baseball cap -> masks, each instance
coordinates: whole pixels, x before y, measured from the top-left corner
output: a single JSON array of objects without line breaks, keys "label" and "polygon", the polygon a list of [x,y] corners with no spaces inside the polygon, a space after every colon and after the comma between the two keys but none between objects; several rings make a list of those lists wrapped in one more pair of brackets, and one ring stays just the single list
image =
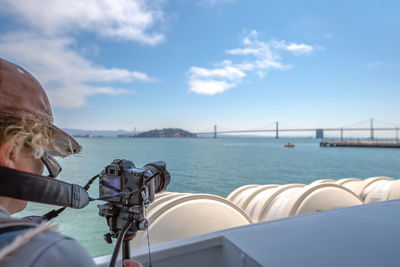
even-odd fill
[{"label": "baseball cap", "polygon": [[52,112],[49,100],[43,88],[37,80],[27,71],[23,68],[4,59],[0,58],[0,115],[16,117],[26,117],[33,120],[48,126],[53,133],[54,142],[57,149],[49,149],[48,152],[55,156],[60,156],[64,157],[71,154],[77,153],[81,151],[81,147],[77,141],[71,136],[54,125]]}]

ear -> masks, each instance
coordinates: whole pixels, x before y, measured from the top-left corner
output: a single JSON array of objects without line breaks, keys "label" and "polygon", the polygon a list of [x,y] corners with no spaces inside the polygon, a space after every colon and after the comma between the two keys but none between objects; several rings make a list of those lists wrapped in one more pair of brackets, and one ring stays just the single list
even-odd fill
[{"label": "ear", "polygon": [[0,165],[6,167],[11,168],[15,168],[17,160],[19,155],[19,151],[21,147],[21,143],[16,139],[12,139],[8,141],[1,144],[0,145]]}]

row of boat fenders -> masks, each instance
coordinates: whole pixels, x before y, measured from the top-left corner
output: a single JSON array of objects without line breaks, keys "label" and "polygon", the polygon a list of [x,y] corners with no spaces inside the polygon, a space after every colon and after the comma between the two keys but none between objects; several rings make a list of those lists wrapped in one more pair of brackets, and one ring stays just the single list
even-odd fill
[{"label": "row of boat fenders", "polygon": [[[373,177],[363,180],[356,178],[346,178],[335,181],[331,179],[318,180],[308,185],[302,184],[292,184],[280,185],[276,184],[260,185],[253,184],[242,186],[234,190],[225,198],[216,195],[169,192],[165,191],[157,194],[155,200],[147,209],[147,217],[150,224],[149,229],[150,244],[155,244],[203,234],[243,225],[261,222],[309,213],[322,211],[400,198],[400,180],[394,180],[388,177]],[[131,244],[132,248],[137,248],[147,246],[146,232],[139,232]]]}]

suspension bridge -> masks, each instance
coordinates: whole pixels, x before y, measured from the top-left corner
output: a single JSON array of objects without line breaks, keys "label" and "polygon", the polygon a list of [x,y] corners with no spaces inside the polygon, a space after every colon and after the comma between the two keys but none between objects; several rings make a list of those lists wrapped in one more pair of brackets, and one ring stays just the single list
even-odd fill
[{"label": "suspension bridge", "polygon": [[[242,129],[236,130],[221,128],[223,129],[217,130],[221,127],[214,126],[203,131],[193,132],[199,136],[211,135],[216,139],[218,135],[227,134],[241,134],[245,133],[249,134],[256,133],[272,133],[276,139],[280,137],[281,133],[297,133],[306,132],[315,135],[315,138],[322,139],[329,133],[332,133],[337,136],[343,141],[346,138],[350,138],[346,134],[350,132],[353,133],[368,133],[370,140],[375,140],[377,132],[383,132],[390,133],[392,139],[399,140],[399,130],[400,128],[398,124],[377,120],[371,119],[339,127],[317,128],[287,127],[280,127],[280,123],[278,122],[273,123],[261,128],[244,130]],[[385,134],[386,138],[389,134]],[[355,136],[351,136],[351,138],[355,138]]]}]

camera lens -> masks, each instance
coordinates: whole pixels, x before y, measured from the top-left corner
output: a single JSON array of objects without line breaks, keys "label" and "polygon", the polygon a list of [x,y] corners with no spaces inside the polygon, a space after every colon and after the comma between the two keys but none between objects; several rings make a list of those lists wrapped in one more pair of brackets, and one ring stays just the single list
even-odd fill
[{"label": "camera lens", "polygon": [[168,171],[166,169],[166,163],[162,161],[158,161],[156,162],[147,164],[144,168],[148,169],[153,174],[151,175],[158,174],[153,178],[154,182],[154,185],[155,193],[157,193],[161,191],[167,187],[169,185],[170,181],[170,175]]}]

